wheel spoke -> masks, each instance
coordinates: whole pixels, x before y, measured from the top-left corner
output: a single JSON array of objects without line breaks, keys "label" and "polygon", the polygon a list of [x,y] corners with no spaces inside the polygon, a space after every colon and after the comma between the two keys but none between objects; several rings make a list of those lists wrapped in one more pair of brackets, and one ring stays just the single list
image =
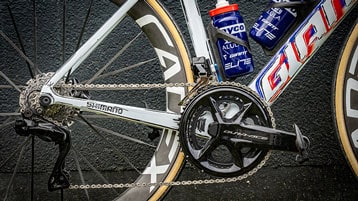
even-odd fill
[{"label": "wheel spoke", "polygon": [[87,81],[87,84],[91,83],[106,70],[114,61],[128,49],[131,45],[142,33],[143,32],[140,32],[129,42],[120,50],[101,68],[92,78]]},{"label": "wheel spoke", "polygon": [[12,81],[11,80],[8,76],[6,76],[1,70],[0,72],[0,76],[4,78],[11,86],[19,92],[21,93],[21,89]]},{"label": "wheel spoke", "polygon": [[[101,79],[111,76],[127,71],[143,65],[153,61],[157,59],[154,58],[152,59],[151,59],[135,64],[122,68],[121,69],[110,72],[100,75],[93,79],[91,80],[94,81],[100,79]],[[89,81],[84,81],[87,82]]]},{"label": "wheel spoke", "polygon": [[5,117],[19,116],[21,116],[21,113],[13,112],[15,113],[0,113],[0,116]]},{"label": "wheel spoke", "polygon": [[[32,68],[35,68],[35,64],[28,58],[22,50],[18,48],[14,42],[9,38],[8,37],[2,30],[0,30],[0,34],[14,49],[19,53],[22,58],[26,60]],[[39,70],[37,71],[41,73]]]},{"label": "wheel spoke", "polygon": [[[76,153],[76,151],[75,151],[73,146],[71,146],[72,150],[73,150],[72,152],[74,156],[75,163],[80,177],[81,182],[84,186],[86,184],[84,179],[83,175],[79,162],[78,157]],[[88,190],[86,189],[84,189],[87,199],[88,200],[90,200]]]},{"label": "wheel spoke", "polygon": [[[27,144],[25,142],[25,144],[23,147],[22,145],[21,150],[17,160],[16,163],[15,167],[10,180],[8,185],[7,188],[4,199],[2,200],[6,201],[8,199],[9,193],[12,187],[13,182],[18,168],[25,149]],[[28,140],[32,138],[30,137],[29,137],[24,141],[30,141]]]},{"label": "wheel spoke", "polygon": [[[148,146],[152,148],[156,148],[156,146],[150,144],[135,138],[130,137],[126,135],[121,134],[117,132],[104,128],[101,127],[96,125],[91,124],[91,126],[97,130],[99,130],[115,136],[117,136],[130,141],[140,144]],[[78,122],[83,124],[87,124],[87,122],[78,121]]]},{"label": "wheel spoke", "polygon": [[[62,20],[62,63],[66,62],[65,61],[65,56],[66,40],[66,0],[63,0]],[[68,75],[67,78],[69,77]]]},{"label": "wheel spoke", "polygon": [[13,119],[10,117],[3,122],[5,123],[1,123],[0,128],[0,129],[12,124],[16,123],[15,122],[14,120],[12,121],[8,119]]},{"label": "wheel spoke", "polygon": [[[77,51],[79,49],[80,45],[85,29],[85,28],[87,24],[87,20],[88,21],[91,10],[93,4],[93,0],[91,0],[89,7],[87,11],[87,13],[82,27],[81,30],[76,47],[75,51]],[[71,68],[68,72],[66,79],[66,83],[68,83],[71,73],[72,69]],[[63,35],[64,39],[63,40],[65,39],[64,35],[66,34],[64,32]],[[64,14],[63,18],[65,18],[65,11],[64,12]],[[64,7],[63,11],[64,9],[65,10],[65,2],[64,3]],[[64,59],[63,57],[63,64],[65,60]],[[64,22],[62,23],[65,24],[65,19]],[[65,55],[64,51],[63,54],[64,55]],[[62,26],[66,27],[64,25]],[[64,27],[63,29],[65,29]]]},{"label": "wheel spoke", "polygon": [[33,43],[34,53],[34,66],[35,70],[39,73],[41,73],[38,68],[37,57],[37,17],[36,4],[36,0],[33,0],[33,35],[34,39]]},{"label": "wheel spoke", "polygon": [[19,113],[19,109],[20,110],[18,107],[15,111],[16,112],[8,113],[1,113],[5,115],[2,117],[7,117],[7,119],[1,122],[0,127],[1,128],[3,128],[7,126],[15,123],[15,121],[13,119],[14,116],[17,116],[17,114],[21,115],[21,113]]},{"label": "wheel spoke", "polygon": [[[0,89],[7,89],[14,88],[12,85],[0,85]],[[16,86],[20,89],[25,88],[25,86],[21,85]]]},{"label": "wheel spoke", "polygon": [[34,171],[35,173],[34,169],[35,153],[35,136],[33,135],[29,138],[31,138],[31,200],[34,200]]},{"label": "wheel spoke", "polygon": [[0,169],[11,159],[20,151],[27,145],[31,138],[32,137],[27,137],[22,144],[15,149],[15,150],[7,159],[2,162],[2,164],[0,164]]},{"label": "wheel spoke", "polygon": [[141,173],[128,158],[121,153],[116,147],[103,136],[103,133],[102,135],[96,127],[95,127],[89,122],[84,118],[83,117],[79,115],[80,118],[99,136],[115,150],[120,157],[124,160],[136,171],[140,174],[141,174]]},{"label": "wheel spoke", "polygon": [[[86,157],[84,157],[73,145],[72,147],[73,153],[77,155],[82,159],[84,160],[86,164],[90,167],[90,169],[96,173],[102,180],[104,183],[109,184],[110,184],[108,180],[91,164]],[[120,194],[113,188],[112,187],[112,191],[118,195]]]},{"label": "wheel spoke", "polygon": [[93,0],[91,0],[89,7],[87,11],[87,13],[82,27],[78,41],[76,47],[76,52],[79,49],[80,45],[85,29],[86,26],[88,21],[91,10],[93,4]]},{"label": "wheel spoke", "polygon": [[[8,3],[7,6],[12,22],[14,26],[15,31],[20,45],[21,49],[24,54],[25,56],[26,54],[23,44],[22,39],[18,30],[16,22],[12,12],[11,8]],[[28,61],[26,61],[28,68],[31,78],[34,78],[34,74],[30,64]]]}]

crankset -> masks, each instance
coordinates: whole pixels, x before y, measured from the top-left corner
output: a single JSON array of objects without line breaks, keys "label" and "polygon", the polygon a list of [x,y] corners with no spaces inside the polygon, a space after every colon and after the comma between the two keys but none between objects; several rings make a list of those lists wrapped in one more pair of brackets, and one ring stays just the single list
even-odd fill
[{"label": "crankset", "polygon": [[303,135],[295,124],[295,133],[288,132],[276,129],[273,115],[269,107],[253,92],[247,87],[237,84],[221,84],[218,86],[212,86],[199,90],[197,95],[193,96],[188,102],[181,118],[179,132],[181,144],[184,152],[190,161],[200,169],[210,174],[223,177],[228,177],[241,175],[253,169],[262,161],[269,150],[279,150],[297,152],[305,159],[307,158],[307,151],[309,147],[309,141],[307,137]]}]

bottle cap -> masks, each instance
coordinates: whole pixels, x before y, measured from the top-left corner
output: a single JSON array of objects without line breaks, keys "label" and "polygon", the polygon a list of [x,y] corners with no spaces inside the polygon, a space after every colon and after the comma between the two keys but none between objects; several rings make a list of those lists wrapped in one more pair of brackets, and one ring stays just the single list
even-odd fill
[{"label": "bottle cap", "polygon": [[211,17],[225,13],[233,11],[238,11],[239,9],[238,4],[231,4],[233,5],[229,5],[216,8],[209,11],[209,14]]},{"label": "bottle cap", "polygon": [[229,5],[229,2],[226,0],[217,0],[216,8],[227,6]]}]

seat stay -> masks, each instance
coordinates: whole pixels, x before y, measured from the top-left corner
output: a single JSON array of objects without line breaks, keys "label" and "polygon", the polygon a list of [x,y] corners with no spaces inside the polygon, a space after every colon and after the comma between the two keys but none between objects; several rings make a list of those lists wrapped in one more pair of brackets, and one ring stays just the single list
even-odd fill
[{"label": "seat stay", "polygon": [[101,27],[101,28],[96,31],[94,35],[91,36],[89,40],[84,43],[69,59],[61,66],[53,76],[42,88],[41,93],[53,94],[53,90],[52,89],[55,85],[57,83],[70,72],[71,73],[75,71],[80,65],[96,48],[112,31],[124,18],[129,10],[136,4],[138,0],[132,0],[130,1],[126,1]]},{"label": "seat stay", "polygon": [[133,0],[129,1],[126,1],[85,44],[66,62],[42,88],[41,93],[42,97],[47,96],[51,102],[48,104],[63,104],[85,111],[99,113],[133,121],[152,126],[153,127],[176,129],[178,129],[177,120],[181,116],[176,114],[161,111],[157,111],[144,108],[123,105],[98,101],[71,97],[64,97],[59,95],[54,92],[53,87],[62,79],[66,76],[68,72],[74,72],[79,66],[108,35],[123,19],[128,11],[135,5],[138,0]]}]

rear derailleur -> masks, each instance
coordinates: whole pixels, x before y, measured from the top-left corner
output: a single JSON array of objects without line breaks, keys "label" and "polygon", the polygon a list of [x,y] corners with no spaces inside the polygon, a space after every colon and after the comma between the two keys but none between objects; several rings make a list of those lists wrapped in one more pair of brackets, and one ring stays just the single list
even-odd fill
[{"label": "rear derailleur", "polygon": [[15,129],[18,134],[24,136],[34,135],[47,142],[54,142],[59,145],[59,154],[54,167],[50,176],[48,183],[48,187],[49,191],[53,191],[70,187],[69,178],[69,173],[64,169],[65,163],[65,159],[71,147],[70,130],[63,126],[58,126],[53,123],[40,120],[30,120],[25,118],[16,120],[15,125]]},{"label": "rear derailleur", "polygon": [[[49,191],[67,188],[70,186],[69,179],[69,173],[64,169],[66,157],[71,147],[71,143],[69,126],[73,123],[71,119],[78,115],[80,111],[69,106],[61,105],[55,105],[45,106],[41,104],[40,93],[42,86],[55,74],[51,72],[49,73],[44,73],[36,75],[34,78],[29,80],[25,89],[21,91],[19,100],[20,110],[22,118],[15,121],[15,131],[20,135],[25,136],[34,135],[47,142],[55,142],[56,145],[59,145],[59,154],[49,179],[48,186]],[[69,89],[59,88],[55,91],[61,95],[85,99],[89,99],[89,95],[88,91],[78,91]],[[74,84],[78,84],[78,79],[70,79],[67,83]],[[64,84],[66,80],[61,80],[58,84]]]}]

